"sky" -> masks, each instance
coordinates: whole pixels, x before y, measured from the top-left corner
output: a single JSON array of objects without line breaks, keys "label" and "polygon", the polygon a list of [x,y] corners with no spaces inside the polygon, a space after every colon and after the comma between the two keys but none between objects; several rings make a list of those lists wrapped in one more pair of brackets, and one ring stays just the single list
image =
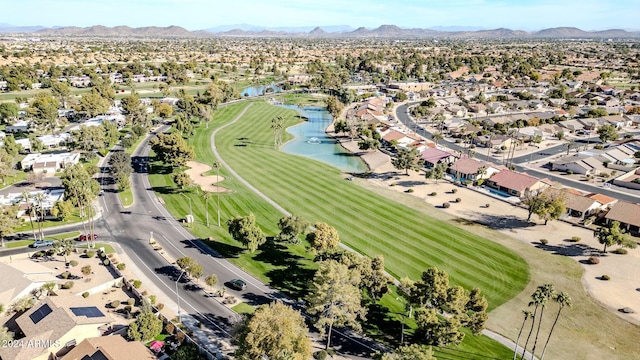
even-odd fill
[{"label": "sky", "polygon": [[427,28],[439,26],[457,26],[480,27],[487,29],[506,28],[531,31],[552,27],[571,26],[586,30],[599,30],[615,28],[640,30],[640,0],[238,0],[232,1],[210,0],[0,0],[2,11],[0,23],[22,26],[82,26],[103,25],[108,26],[127,25],[133,27],[178,25],[190,30],[200,30],[224,25],[245,24],[267,27],[283,27],[349,25],[355,28],[360,27],[374,28],[384,24],[391,24],[408,28]]}]

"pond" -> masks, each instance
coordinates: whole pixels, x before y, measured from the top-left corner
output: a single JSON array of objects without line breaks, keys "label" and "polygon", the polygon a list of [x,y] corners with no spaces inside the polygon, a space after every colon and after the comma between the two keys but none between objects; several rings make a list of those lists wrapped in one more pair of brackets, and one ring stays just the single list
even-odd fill
[{"label": "pond", "polygon": [[274,85],[271,85],[267,86],[257,86],[245,88],[241,93],[241,96],[244,97],[258,96],[270,93],[277,93],[282,92],[282,89]]},{"label": "pond", "polygon": [[365,172],[369,169],[360,157],[354,155],[346,150],[324,132],[331,123],[333,119],[326,109],[322,107],[306,107],[302,109],[292,105],[279,105],[286,108],[297,110],[303,116],[309,120],[290,128],[287,131],[296,137],[283,146],[282,150],[287,153],[299,155],[327,163],[339,169],[344,172],[355,173],[361,173]]}]

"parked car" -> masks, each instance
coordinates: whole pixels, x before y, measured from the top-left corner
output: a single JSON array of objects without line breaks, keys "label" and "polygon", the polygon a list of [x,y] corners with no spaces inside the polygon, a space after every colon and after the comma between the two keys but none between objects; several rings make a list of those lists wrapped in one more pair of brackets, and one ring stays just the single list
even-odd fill
[{"label": "parked car", "polygon": [[246,283],[242,280],[238,279],[235,279],[231,280],[227,283],[230,288],[241,291],[245,289],[246,287]]},{"label": "parked car", "polygon": [[29,245],[33,248],[37,248],[44,247],[53,246],[54,242],[51,240],[38,240],[33,243],[33,244]]},{"label": "parked car", "polygon": [[[86,241],[90,239],[91,239],[91,234],[82,234],[78,237],[78,241]],[[99,237],[98,236],[97,234],[93,234],[93,240],[95,240]]]}]

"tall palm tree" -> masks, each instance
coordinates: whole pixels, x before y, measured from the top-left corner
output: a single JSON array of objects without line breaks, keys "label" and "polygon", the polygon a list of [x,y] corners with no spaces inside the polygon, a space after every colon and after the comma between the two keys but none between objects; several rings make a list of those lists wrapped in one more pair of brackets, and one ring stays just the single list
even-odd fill
[{"label": "tall palm tree", "polygon": [[215,168],[217,172],[216,179],[216,186],[217,206],[217,222],[219,228],[220,226],[220,199],[219,180],[219,175],[220,169],[222,165],[219,161],[215,161],[213,164],[213,168]]},{"label": "tall palm tree", "polygon": [[523,321],[516,340],[516,345],[514,351],[514,355],[513,360],[517,360],[516,359],[518,352],[518,346],[519,340],[526,322],[532,315],[532,312],[528,310],[524,310],[522,311],[524,316]]},{"label": "tall palm tree", "polygon": [[24,201],[27,207],[26,211],[29,216],[29,218],[33,234],[34,240],[37,240],[37,238],[32,218],[32,205],[30,200],[31,198],[31,194],[28,190],[24,190],[21,195],[21,200]]},{"label": "tall palm tree", "polygon": [[568,293],[564,292],[555,295],[554,300],[559,306],[557,314],[550,331],[547,339],[543,348],[542,353],[540,359],[541,360],[543,359],[549,342],[555,327],[560,316],[561,312],[565,306],[571,307],[572,305],[571,299]]},{"label": "tall palm tree", "polygon": [[526,352],[527,347],[535,326],[536,319],[538,314],[538,309],[540,305],[544,302],[545,296],[539,286],[531,296],[532,300],[529,302],[528,306],[535,306],[534,311],[532,317],[532,321],[526,341],[524,347],[524,351]]},{"label": "tall palm tree", "polygon": [[441,132],[436,132],[432,134],[432,139],[437,147],[438,144],[438,141],[443,139],[443,136]]},{"label": "tall palm tree", "polygon": [[44,210],[43,203],[46,199],[46,195],[44,193],[40,192],[35,195],[35,200],[37,203],[37,208],[40,212],[39,218],[38,221],[38,225],[40,237],[40,239],[43,239],[43,230],[44,214]]},{"label": "tall palm tree", "polygon": [[207,227],[209,227],[209,217],[208,204],[208,200],[211,196],[211,194],[209,191],[203,190],[202,193],[202,197],[205,201],[206,222]]},{"label": "tall palm tree", "polygon": [[536,350],[539,335],[541,324],[543,317],[544,311],[546,307],[547,302],[555,296],[555,290],[553,284],[548,283],[538,287],[542,295],[541,309],[535,338],[531,354],[531,359],[533,360],[535,355],[535,348]]},{"label": "tall palm tree", "polygon": [[271,128],[273,130],[274,138],[274,148],[277,149],[282,143],[282,133],[284,126],[284,120],[282,116],[279,116],[272,119]]}]

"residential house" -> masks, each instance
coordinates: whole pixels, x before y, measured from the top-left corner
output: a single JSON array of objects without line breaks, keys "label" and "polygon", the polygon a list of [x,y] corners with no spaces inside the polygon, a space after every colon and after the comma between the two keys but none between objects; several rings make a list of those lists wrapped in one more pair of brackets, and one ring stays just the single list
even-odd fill
[{"label": "residential house", "polygon": [[12,124],[6,126],[4,130],[6,133],[10,133],[25,132],[29,130],[30,126],[30,121],[26,120],[18,120]]},{"label": "residential house", "polygon": [[500,171],[493,164],[466,157],[462,157],[454,162],[449,168],[448,172],[453,175],[455,179],[460,181],[469,180],[475,181],[481,179],[486,179],[490,177],[494,174]]},{"label": "residential house", "polygon": [[453,162],[457,157],[457,156],[449,152],[435,148],[427,148],[422,152],[421,157],[425,163],[425,168],[430,168],[434,166],[439,163],[444,163],[449,164]]},{"label": "residential house", "polygon": [[60,358],[60,360],[89,360],[97,359],[120,360],[128,360],[132,359],[141,360],[156,360],[157,358],[143,343],[135,341],[127,341],[122,336],[114,335],[112,336],[107,336],[88,338],[79,343],[71,350]]},{"label": "residential house", "polygon": [[35,343],[39,346],[6,347],[0,348],[0,355],[3,359],[22,360],[46,360],[59,353],[64,353],[70,348],[88,338],[102,336],[102,328],[111,323],[112,319],[95,306],[86,306],[84,298],[76,296],[52,296],[46,297],[14,320],[25,337],[19,339],[23,344]]},{"label": "residential house", "polygon": [[288,77],[287,81],[292,85],[298,85],[305,84],[310,81],[312,77],[307,75],[296,75]]},{"label": "residential house", "polygon": [[54,274],[54,271],[44,266],[26,259],[20,260],[16,259],[8,263],[0,262],[0,271],[3,275],[3,280],[0,284],[0,304],[12,304],[18,299],[31,294],[32,291],[39,288],[47,282],[57,282],[58,280]]},{"label": "residential house", "polygon": [[612,115],[608,116],[605,116],[601,118],[603,122],[610,124],[614,126],[619,129],[623,128],[624,127],[628,127],[632,125],[632,121],[628,118],[620,115]]},{"label": "residential house", "polygon": [[614,221],[618,221],[623,229],[632,234],[636,235],[640,235],[640,204],[623,201],[618,201],[612,206],[610,210],[605,216],[606,222],[609,224]]},{"label": "residential house", "polygon": [[579,153],[567,156],[551,162],[551,170],[570,172],[575,174],[592,175],[597,175],[606,170],[602,162],[594,158],[592,154],[588,153]]},{"label": "residential house", "polygon": [[603,210],[603,204],[599,202],[594,198],[586,196],[578,191],[569,189],[554,189],[550,188],[545,191],[553,196],[557,196],[563,199],[567,212],[567,216],[576,217],[580,219],[583,219],[589,215],[596,214]]},{"label": "residential house", "polygon": [[433,88],[433,83],[427,82],[398,82],[394,83],[389,83],[388,88],[390,89],[399,90],[405,92],[410,92],[408,91],[416,92],[425,91],[429,90]]},{"label": "residential house", "polygon": [[65,168],[70,165],[74,165],[78,163],[80,159],[80,152],[65,152],[63,153],[55,153],[43,154],[37,153],[29,154],[21,160],[20,164],[22,170],[35,170],[38,164],[53,163],[54,171],[52,172],[56,172]]},{"label": "residential house", "polygon": [[512,196],[523,197],[531,193],[536,193],[544,190],[552,185],[551,181],[547,179],[539,179],[530,175],[509,170],[503,170],[490,177],[486,182],[488,186],[500,191],[507,193]]}]

